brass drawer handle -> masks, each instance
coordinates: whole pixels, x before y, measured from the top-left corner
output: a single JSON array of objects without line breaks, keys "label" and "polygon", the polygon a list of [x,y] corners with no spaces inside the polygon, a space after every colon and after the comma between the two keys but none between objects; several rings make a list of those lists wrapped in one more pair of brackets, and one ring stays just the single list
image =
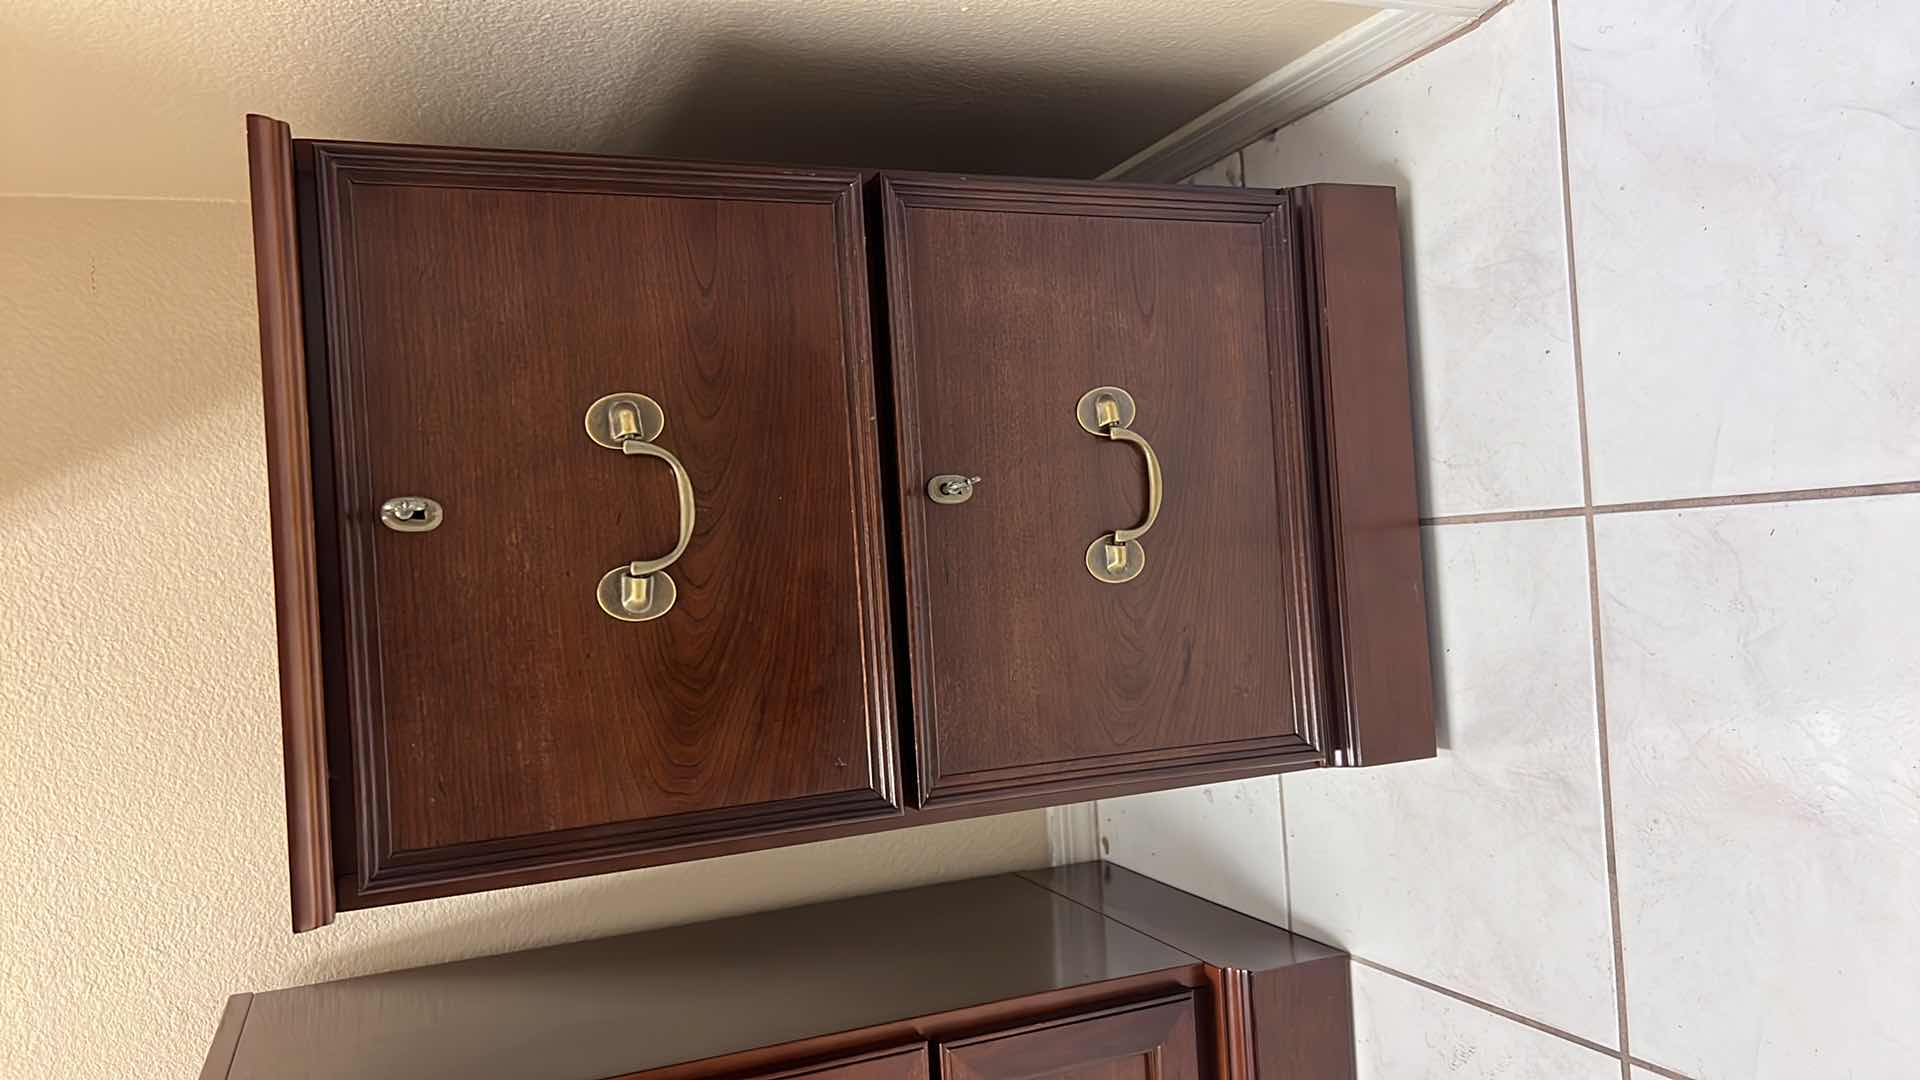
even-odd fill
[{"label": "brass drawer handle", "polygon": [[664,430],[664,412],[657,403],[643,394],[619,393],[600,398],[587,411],[586,424],[589,435],[599,445],[620,450],[624,455],[654,457],[668,464],[675,478],[679,511],[678,541],[666,556],[649,560],[637,560],[604,574],[597,588],[597,600],[606,614],[623,621],[648,621],[668,613],[678,596],[672,577],[665,572],[688,548],[694,529],[696,509],[690,475],[675,455],[652,441]]},{"label": "brass drawer handle", "polygon": [[1083,429],[1094,435],[1131,444],[1139,449],[1145,461],[1148,484],[1148,506],[1144,520],[1135,527],[1117,530],[1092,542],[1086,553],[1086,567],[1096,579],[1106,583],[1121,583],[1136,577],[1144,567],[1144,550],[1139,541],[1154,525],[1161,508],[1164,484],[1159,460],[1147,440],[1130,427],[1138,412],[1134,400],[1126,390],[1111,386],[1101,386],[1088,391],[1076,406],[1076,415]]}]

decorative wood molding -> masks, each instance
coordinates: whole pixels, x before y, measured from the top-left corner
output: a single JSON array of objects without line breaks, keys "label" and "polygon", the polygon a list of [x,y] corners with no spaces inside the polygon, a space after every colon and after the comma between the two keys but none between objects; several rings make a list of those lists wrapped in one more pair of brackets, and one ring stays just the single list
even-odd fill
[{"label": "decorative wood molding", "polygon": [[1327,0],[1342,6],[1414,12],[1425,12],[1475,18],[1502,4],[1465,0]]},{"label": "decorative wood molding", "polygon": [[[381,583],[371,551],[377,523],[368,518],[342,529],[342,589],[349,598],[344,647],[350,693],[337,709],[352,730],[356,874],[340,888],[348,907],[370,906],[389,894],[408,897],[497,886],[527,872],[610,868],[638,855],[900,815],[884,553],[880,542],[880,479],[877,443],[869,428],[850,436],[848,465],[856,530],[861,639],[868,692],[865,713],[870,787],[657,817],[559,829],[549,832],[402,850],[394,841],[387,769],[388,723],[382,688],[380,626],[367,613],[378,609]],[[360,425],[365,406],[353,239],[356,191],[381,185],[710,197],[825,205],[834,215],[842,324],[848,328],[842,356],[849,417],[874,414],[861,176],[852,171],[720,165],[577,155],[317,141],[312,145],[322,244],[329,255],[322,271],[337,471],[343,506],[370,506],[377,501],[370,470],[374,452]]]},{"label": "decorative wood molding", "polygon": [[1334,948],[1296,935],[1110,863],[1079,864],[1021,873],[1023,878],[1201,960],[1213,1001],[1211,1039],[1219,1056],[1215,1075],[1225,1080],[1351,1080],[1355,1075],[1348,955]]},{"label": "decorative wood molding", "polygon": [[1305,291],[1312,318],[1307,345],[1315,406],[1325,587],[1329,605],[1327,631],[1333,766],[1365,766],[1432,757],[1436,752],[1435,711],[1417,506],[1411,387],[1399,224],[1394,188],[1323,183],[1294,189]]},{"label": "decorative wood molding", "polygon": [[1268,366],[1273,378],[1277,503],[1287,544],[1273,555],[1280,587],[1299,615],[1286,626],[1286,655],[1294,661],[1291,708],[1299,721],[1298,731],[1282,734],[966,770],[942,766],[932,604],[927,601],[929,565],[925,500],[904,498],[899,508],[910,694],[917,774],[917,805],[923,809],[994,803],[1032,795],[1084,801],[1115,779],[1155,781],[1162,787],[1216,782],[1324,765],[1330,746],[1323,708],[1316,695],[1327,660],[1321,618],[1321,582],[1310,494],[1315,488],[1309,449],[1306,358],[1290,327],[1300,322],[1291,309],[1301,301],[1292,252],[1292,212],[1285,193],[1265,191],[887,172],[880,182],[890,332],[890,365],[899,476],[916,477],[927,474],[920,444],[919,385],[914,334],[917,287],[909,271],[909,211],[931,209],[1241,223],[1261,228],[1266,272]]},{"label": "decorative wood molding", "polygon": [[1180,180],[1252,141],[1303,116],[1475,24],[1476,15],[1457,10],[1466,4],[1407,4],[1422,10],[1383,10],[1262,79],[1108,170],[1101,178],[1167,182]]},{"label": "decorative wood molding", "polygon": [[[947,1080],[989,1080],[1057,1074],[1073,1075],[1083,1063],[1096,1062],[1117,1065],[1131,1058],[1146,1058],[1144,1074],[1157,1080],[1199,1080],[1199,1041],[1195,1014],[1199,1012],[1192,990],[1157,999],[1123,1004],[1102,1011],[1050,1019],[1018,1028],[938,1043],[939,1075]],[[1125,1075],[1123,1065],[1107,1075]]]},{"label": "decorative wood molding", "polygon": [[320,599],[315,567],[315,514],[296,213],[292,140],[286,123],[249,114],[247,121],[257,292],[260,319],[269,511],[273,555],[293,930],[300,932],[332,922],[335,913],[320,626]]}]

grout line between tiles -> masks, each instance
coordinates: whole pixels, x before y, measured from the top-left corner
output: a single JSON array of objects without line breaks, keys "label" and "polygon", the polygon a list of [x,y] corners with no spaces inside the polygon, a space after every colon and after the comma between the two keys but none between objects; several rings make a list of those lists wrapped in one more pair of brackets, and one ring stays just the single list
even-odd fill
[{"label": "grout line between tiles", "polygon": [[1621,1060],[1623,1071],[1628,1067],[1621,1054],[1608,1047],[1513,1011],[1351,953],[1350,961],[1487,1012],[1542,1033],[1547,1034],[1608,1057]]},{"label": "grout line between tiles", "polygon": [[1637,1058],[1627,1058],[1631,1066],[1671,1080],[1694,1080],[1685,1074],[1656,1065]]},{"label": "grout line between tiles", "polygon": [[1618,1049],[1622,1080],[1631,1080],[1629,1017],[1611,771],[1609,736],[1592,470],[1577,273],[1560,0],[1551,0],[1551,46],[1554,65],[1558,144],[1572,359],[1574,372],[1587,564],[1599,791],[1601,801],[1605,873],[1609,913],[1618,1032]]},{"label": "grout line between tiles", "polygon": [[1560,507],[1530,510],[1499,511],[1426,516],[1420,519],[1420,525],[1446,525],[1508,522],[1585,516],[1589,512],[1587,507]]},{"label": "grout line between tiles", "polygon": [[1629,1049],[1627,990],[1624,959],[1624,946],[1612,786],[1609,736],[1595,517],[1589,513],[1583,518],[1589,587],[1589,613],[1592,650],[1595,720],[1606,881],[1613,952],[1613,965],[1623,1080],[1632,1080],[1625,1062]]},{"label": "grout line between tiles", "polygon": [[1872,484],[1785,490],[1732,495],[1691,497],[1607,504],[1593,508],[1595,513],[1604,514],[1642,512],[1672,509],[1684,509],[1842,499],[1920,493],[1920,481],[1900,481]]},{"label": "grout line between tiles", "polygon": [[1871,484],[1769,491],[1726,495],[1687,497],[1603,504],[1586,507],[1555,507],[1538,509],[1433,515],[1420,517],[1420,525],[1427,526],[1509,522],[1586,516],[1589,512],[1597,516],[1632,513],[1876,497],[1920,493],[1920,481],[1898,481]]}]

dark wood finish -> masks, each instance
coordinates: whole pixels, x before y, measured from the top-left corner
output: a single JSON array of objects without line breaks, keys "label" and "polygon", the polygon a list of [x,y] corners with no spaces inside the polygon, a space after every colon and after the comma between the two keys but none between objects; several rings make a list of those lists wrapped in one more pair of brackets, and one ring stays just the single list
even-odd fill
[{"label": "dark wood finish", "polygon": [[297,933],[327,924],[334,918],[325,700],[323,685],[313,463],[309,451],[311,437],[291,135],[286,124],[262,116],[248,115],[247,129],[257,294],[261,331],[263,401],[270,501],[268,506],[273,558],[289,858],[292,927]]},{"label": "dark wood finish", "polygon": [[[710,1080],[831,1074],[831,1080],[925,1080],[926,1044],[937,1044],[945,1080],[992,1080],[1046,1074],[1085,1080],[1121,1080],[1142,1074],[1143,1055],[1157,1054],[1160,1080],[1345,1080],[1351,1076],[1351,1045],[1331,1043],[1335,1032],[1350,1032],[1344,955],[1117,868],[1089,866],[978,879],[637,934],[233,998],[216,1035],[202,1080],[277,1080],[346,1076],[364,1080],[607,1080]],[[1163,941],[1099,909],[1100,904],[1151,923]]]},{"label": "dark wood finish", "polygon": [[921,1042],[904,1047],[870,1053],[848,1058],[756,1075],[753,1080],[885,1080],[930,1080],[930,1059],[928,1046]]},{"label": "dark wood finish", "polygon": [[1215,1010],[1216,1038],[1227,1080],[1349,1080],[1355,1073],[1347,954],[1109,863],[1084,863],[1022,873],[1021,877],[1202,960],[1219,1008]]},{"label": "dark wood finish", "polygon": [[1049,1021],[1012,1030],[943,1043],[939,1048],[942,1080],[1026,1080],[1035,1076],[1066,1080],[1200,1080],[1201,1071],[1193,995],[1187,993],[1162,999],[1120,1006],[1089,1015]]},{"label": "dark wood finish", "polygon": [[1206,980],[1198,967],[1185,967],[1067,988],[846,1032],[837,1033],[712,1059],[623,1075],[619,1080],[721,1080],[797,1059],[812,1060],[906,1037],[935,1039],[1012,1028],[1037,1018],[1067,1015],[1163,996],[1172,989],[1205,992]]},{"label": "dark wood finish", "polygon": [[1240,995],[1245,1005],[1229,1004],[1232,1015],[1242,1016],[1252,1037],[1233,1058],[1249,1064],[1234,1076],[1246,1080],[1352,1080],[1357,1073],[1351,1003],[1351,963],[1345,955],[1314,960],[1282,971],[1250,971],[1237,973],[1247,988]]},{"label": "dark wood finish", "polygon": [[1330,645],[1334,765],[1365,766],[1435,756],[1436,730],[1418,519],[1410,380],[1399,230],[1394,191],[1391,187],[1327,184],[1296,189],[1312,320],[1307,320],[1317,395],[1326,575],[1331,603]]},{"label": "dark wood finish", "polygon": [[[1040,792],[980,803],[950,802],[923,809],[908,803],[897,815],[820,825],[807,825],[721,839],[670,843],[626,853],[599,855],[576,862],[560,862],[520,868],[476,870],[453,881],[432,882],[416,886],[392,886],[362,895],[353,876],[341,875],[336,880],[340,910],[355,910],[411,902],[448,895],[522,886],[595,874],[679,863],[767,849],[920,827],[1058,805],[1063,801],[1059,794]],[[1073,791],[1076,800],[1115,798],[1167,788],[1167,780],[1151,777],[1099,782]],[[1251,764],[1245,768],[1221,771],[1215,778],[1222,780],[1271,774],[1271,767]]]},{"label": "dark wood finish", "polygon": [[[1165,786],[1322,761],[1318,684],[1322,657],[1304,370],[1299,356],[1284,194],[929,177],[884,177],[892,370],[917,764],[922,806],[1043,791],[1065,799],[1090,782],[1148,776]],[[1146,571],[1122,586],[1096,582],[1083,566],[1087,545],[1104,532],[1139,522],[1146,500],[1139,453],[1082,431],[1073,412],[1082,393],[1104,383],[1126,387],[1141,405],[1135,428],[1155,445],[1165,474],[1163,513],[1145,540]],[[928,476],[944,471],[984,477],[970,503],[939,507],[924,494]]]},{"label": "dark wood finish", "polygon": [[[1417,533],[1399,250],[1391,190],[1333,186],[1274,192],[927,176],[298,141],[276,120],[249,117],[284,730],[293,927],[306,930],[354,909],[1324,764],[1372,764],[1432,754],[1434,730]],[[665,624],[616,625],[593,608],[586,577],[670,544],[673,512],[666,469],[591,446],[576,414],[615,383],[670,399],[664,443],[694,469],[701,528],[675,574],[683,598]],[[1069,399],[1110,378],[1141,396],[1140,429],[1166,458],[1170,490],[1139,582],[1101,587],[1079,565],[1092,536],[1135,520],[1145,496],[1137,454],[1079,431]],[[378,499],[452,478],[462,494],[446,528],[423,537],[386,533],[371,518]],[[988,476],[971,505],[931,508],[923,481],[945,467]],[[869,208],[887,243],[863,240],[860,186],[880,194]],[[869,327],[894,344],[893,371],[868,359]],[[658,692],[633,724],[634,671]],[[751,565],[772,588],[748,587],[721,565]],[[909,793],[897,781],[900,754],[913,753]],[[868,301],[884,276],[896,310]]]},{"label": "dark wood finish", "polygon": [[237,1048],[250,1006],[252,994],[242,993],[230,996],[224,1008],[200,1075],[200,1080],[227,1080],[233,1057]]},{"label": "dark wood finish", "polygon": [[1020,873],[1023,878],[1216,966],[1255,970],[1279,970],[1332,957],[1344,960],[1345,953],[1316,941],[1288,933],[1262,921],[1109,862],[1089,862]]},{"label": "dark wood finish", "polygon": [[[460,892],[474,875],[605,858],[650,848],[896,813],[897,777],[858,174],[721,168],[545,155],[314,143],[324,269],[358,829],[357,894],[424,885]],[[619,389],[649,393],[668,413],[662,443],[688,466],[700,511],[692,545],[672,570],[680,600],[667,617],[639,625],[611,620],[594,603],[595,583],[610,568],[671,549],[678,509],[667,468],[592,444],[580,420],[592,400]],[[379,501],[398,494],[427,494],[447,505],[446,523],[430,534],[397,534],[377,524]]]},{"label": "dark wood finish", "polygon": [[[1150,997],[1201,983],[1192,957],[1010,874],[687,926],[255,995],[231,1080],[350,1076],[365,1080],[478,1080],[537,1076],[547,1080],[589,1080],[705,1061],[762,1072],[775,1060],[841,1056],[858,1050],[1018,1023],[1049,1009],[1083,1009],[1121,993]],[[732,1058],[765,1047],[784,1048],[775,1056]],[[859,1032],[859,1039],[819,1039]]]}]

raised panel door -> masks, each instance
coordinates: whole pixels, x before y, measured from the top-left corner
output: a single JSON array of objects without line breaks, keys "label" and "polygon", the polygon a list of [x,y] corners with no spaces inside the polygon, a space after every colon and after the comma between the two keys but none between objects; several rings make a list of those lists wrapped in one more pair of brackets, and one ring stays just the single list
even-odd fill
[{"label": "raised panel door", "polygon": [[[1083,790],[1117,782],[1189,783],[1321,761],[1322,620],[1296,265],[1284,194],[918,176],[887,178],[884,204],[912,685],[921,805]],[[977,479],[965,501],[946,501],[927,485],[942,474]],[[1083,415],[1107,387],[1119,388],[1115,415],[1083,425]],[[1108,547],[1128,551],[1117,573],[1099,574]]]},{"label": "raised panel door", "polygon": [[[352,739],[358,892],[445,885],[497,872],[594,860],[639,851],[897,812],[896,758],[859,178],[853,173],[712,167],[563,156],[320,143],[314,146],[338,513],[341,623]],[[590,405],[619,392],[645,395],[660,412],[619,432]],[[432,530],[388,527],[395,497],[431,498]]]},{"label": "raised panel door", "polygon": [[948,1080],[1199,1080],[1201,1068],[1192,995],[1182,995],[940,1044],[940,1076]]}]

